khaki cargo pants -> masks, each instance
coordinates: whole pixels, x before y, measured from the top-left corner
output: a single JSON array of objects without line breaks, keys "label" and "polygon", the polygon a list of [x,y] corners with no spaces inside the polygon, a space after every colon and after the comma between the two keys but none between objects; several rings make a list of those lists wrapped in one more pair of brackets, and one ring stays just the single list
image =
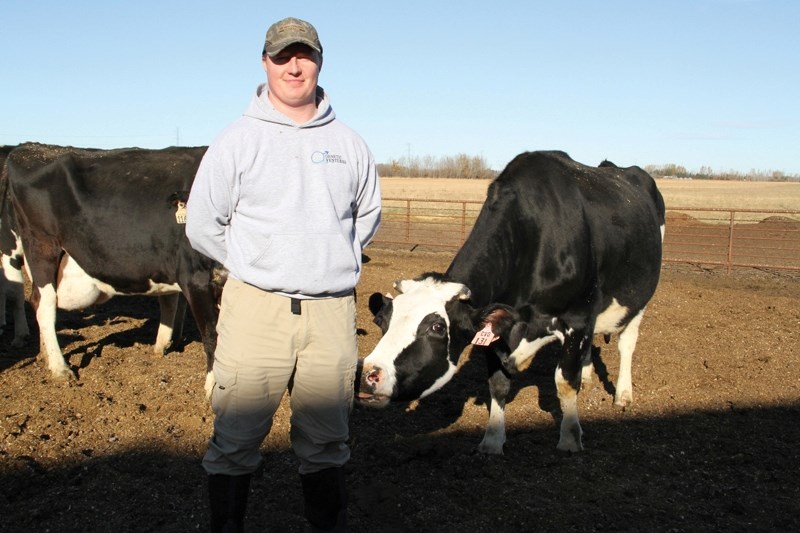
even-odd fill
[{"label": "khaki cargo pants", "polygon": [[300,461],[300,474],[343,465],[349,460],[350,450],[346,443],[349,433],[349,417],[353,401],[357,355],[354,296],[299,301],[299,311],[290,298],[269,293],[229,277],[224,289],[218,326],[218,340],[213,371],[216,382],[212,395],[212,408],[215,415],[214,432],[202,464],[209,474],[239,475],[254,472],[261,464],[260,446],[272,427],[273,417],[286,390],[290,390],[291,423],[290,438],[293,449]]}]

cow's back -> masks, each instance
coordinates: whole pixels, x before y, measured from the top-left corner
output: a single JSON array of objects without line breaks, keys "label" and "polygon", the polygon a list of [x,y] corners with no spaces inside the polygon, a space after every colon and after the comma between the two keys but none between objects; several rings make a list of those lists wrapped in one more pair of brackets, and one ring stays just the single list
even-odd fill
[{"label": "cow's back", "polygon": [[25,144],[12,151],[7,162],[9,184],[19,223],[30,235],[52,238],[91,275],[99,279],[114,279],[125,276],[133,270],[158,272],[164,270],[165,259],[177,263],[180,247],[188,248],[183,225],[177,223],[172,197],[175,193],[189,190],[206,147],[193,148],[92,150],[36,144]]},{"label": "cow's back", "polygon": [[661,255],[660,226],[663,222],[663,201],[651,177],[639,168],[592,167],[576,162],[563,152],[525,152],[516,157],[489,187],[486,202],[470,235],[451,265],[448,275],[470,287],[478,304],[500,301],[515,306],[533,302],[554,311],[588,294],[596,283],[602,284],[604,292],[618,299],[624,297],[632,308],[641,308],[651,297],[657,284]]},{"label": "cow's back", "polygon": [[169,148],[161,150],[138,149],[94,150],[36,144],[26,144],[14,149],[9,156],[9,180],[15,193],[24,194],[26,189],[48,192],[54,207],[65,201],[77,203],[79,208],[96,200],[101,207],[117,204],[147,206],[156,198],[165,199],[172,191],[189,189],[206,148]]}]

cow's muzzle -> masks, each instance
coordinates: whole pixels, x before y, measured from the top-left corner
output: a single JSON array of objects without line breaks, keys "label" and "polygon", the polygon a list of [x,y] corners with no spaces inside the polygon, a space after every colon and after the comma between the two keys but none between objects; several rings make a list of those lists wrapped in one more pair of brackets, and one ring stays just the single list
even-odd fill
[{"label": "cow's muzzle", "polygon": [[382,369],[371,365],[364,366],[363,362],[359,361],[356,374],[355,385],[355,400],[357,404],[364,406],[376,408],[386,407],[390,403],[391,397],[384,394],[380,394],[377,390],[384,379],[385,375]]}]

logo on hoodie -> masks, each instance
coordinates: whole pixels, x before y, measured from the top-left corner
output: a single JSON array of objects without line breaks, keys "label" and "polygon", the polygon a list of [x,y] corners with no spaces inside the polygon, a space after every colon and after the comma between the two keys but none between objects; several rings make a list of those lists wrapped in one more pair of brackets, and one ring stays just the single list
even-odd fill
[{"label": "logo on hoodie", "polygon": [[332,154],[326,150],[324,151],[316,151],[312,153],[311,157],[311,161],[316,164],[326,164],[330,163],[347,164],[346,160],[340,155]]}]

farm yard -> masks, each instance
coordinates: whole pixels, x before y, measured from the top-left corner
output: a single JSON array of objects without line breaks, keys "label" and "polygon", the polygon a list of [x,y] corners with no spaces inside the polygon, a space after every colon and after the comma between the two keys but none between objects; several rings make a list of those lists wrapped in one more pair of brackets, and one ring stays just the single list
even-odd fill
[{"label": "farm yard", "polygon": [[[615,343],[596,338],[594,384],[578,396],[586,452],[570,455],[556,452],[559,414],[553,379],[554,353],[542,352],[528,371],[514,381],[507,413],[508,435],[504,456],[486,457],[476,452],[488,415],[484,362],[463,354],[458,375],[443,390],[423,400],[378,411],[355,407],[351,427],[352,459],[348,466],[352,531],[494,532],[499,531],[787,531],[800,529],[800,369],[800,282],[797,273],[739,269],[732,273],[668,263],[644,319],[633,366],[634,404],[624,412],[612,406],[618,360]],[[208,523],[205,477],[199,464],[212,428],[212,415],[203,395],[204,357],[197,332],[187,325],[185,345],[163,358],[150,351],[157,327],[158,305],[153,298],[118,298],[90,310],[59,313],[58,330],[64,353],[79,379],[71,383],[53,382],[38,355],[38,336],[31,311],[32,337],[23,349],[11,349],[12,328],[6,328],[0,351],[0,531],[203,531]],[[288,444],[288,410],[285,399],[264,447],[265,470],[253,483],[248,510],[248,531],[304,531],[297,465]],[[368,354],[380,335],[366,307],[369,293],[390,291],[392,281],[447,267],[455,251],[425,251],[370,246],[359,291],[358,324],[361,356]],[[776,196],[782,201],[800,190],[798,184],[791,185]],[[425,191],[426,197],[462,197],[438,189]],[[675,204],[668,187],[660,181],[669,208]],[[384,179],[384,196],[403,196],[409,193],[394,193]],[[797,195],[788,207],[756,206],[761,208],[797,209]],[[749,208],[758,198],[744,194]]]}]

